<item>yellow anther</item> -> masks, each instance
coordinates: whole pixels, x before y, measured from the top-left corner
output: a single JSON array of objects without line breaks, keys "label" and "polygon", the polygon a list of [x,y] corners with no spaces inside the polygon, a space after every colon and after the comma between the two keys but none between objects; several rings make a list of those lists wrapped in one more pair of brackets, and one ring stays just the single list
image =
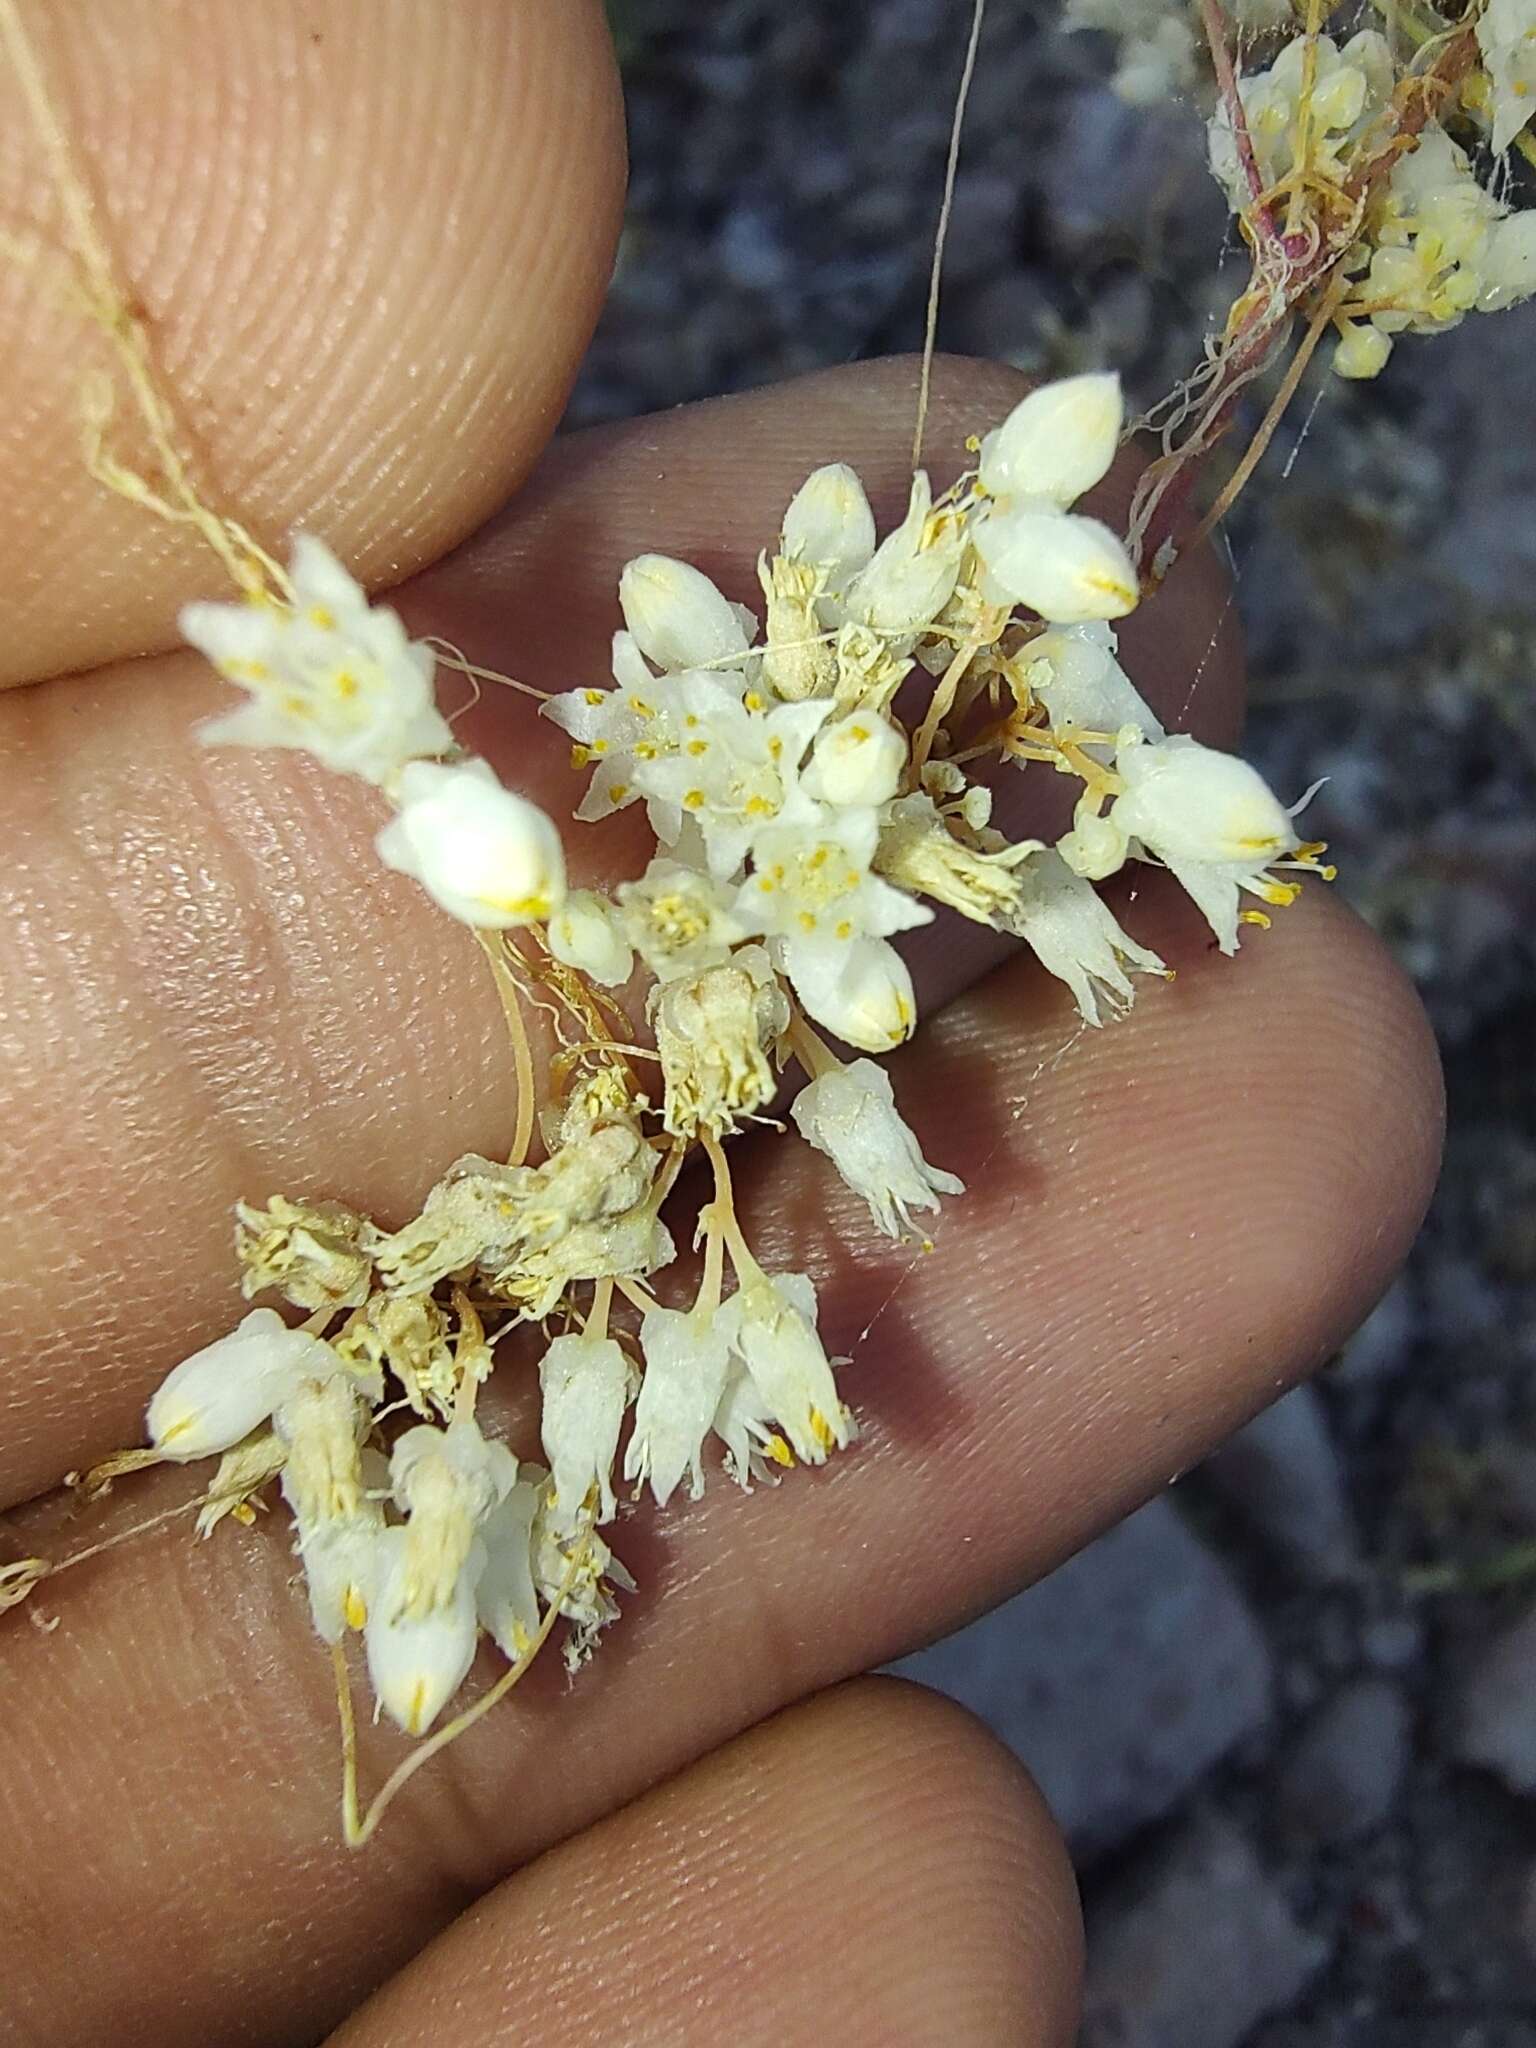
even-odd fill
[{"label": "yellow anther", "polygon": [[363,1629],[367,1620],[367,1606],[362,1594],[356,1585],[349,1584],[344,1600],[343,1609],[346,1625],[355,1632]]}]

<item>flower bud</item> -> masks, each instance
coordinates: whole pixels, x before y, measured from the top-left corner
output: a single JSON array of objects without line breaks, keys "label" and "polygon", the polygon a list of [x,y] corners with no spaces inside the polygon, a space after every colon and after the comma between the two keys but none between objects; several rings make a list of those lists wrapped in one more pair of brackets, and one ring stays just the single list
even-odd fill
[{"label": "flower bud", "polygon": [[551,819],[533,803],[503,788],[487,763],[477,759],[449,766],[423,762],[409,763],[399,778],[400,810],[375,838],[376,849],[384,864],[417,880],[443,909],[466,924],[486,928],[505,928],[549,917],[565,897],[564,859],[559,833]]},{"label": "flower bud", "polygon": [[325,1378],[338,1370],[337,1356],[322,1340],[287,1327],[274,1309],[258,1307],[243,1318],[236,1329],[178,1364],[156,1390],[147,1410],[147,1429],[151,1444],[165,1458],[183,1463],[226,1451],[266,1420],[280,1401],[306,1377]]},{"label": "flower bud", "polygon": [[603,986],[612,987],[628,982],[633,966],[633,954],[612,907],[595,891],[574,891],[550,919],[546,936],[553,956]]},{"label": "flower bud", "polygon": [[1339,376],[1352,380],[1369,380],[1378,375],[1391,355],[1394,344],[1391,336],[1367,321],[1349,322],[1335,347],[1331,366]]},{"label": "flower bud", "polygon": [[909,756],[906,736],[889,719],[877,714],[855,713],[824,727],[818,735],[801,784],[813,798],[837,806],[878,806],[894,796]]},{"label": "flower bud", "polygon": [[378,1704],[409,1736],[424,1735],[467,1675],[474,1656],[478,1629],[474,1586],[485,1561],[478,1545],[444,1602],[423,1608],[408,1601],[407,1529],[396,1525],[381,1532],[376,1541],[377,1577],[364,1631],[369,1675]]},{"label": "flower bud", "polygon": [[566,1527],[575,1522],[594,1488],[598,1496],[597,1521],[609,1520],[617,1509],[610,1476],[630,1390],[630,1368],[617,1341],[571,1333],[554,1339],[539,1366],[542,1397],[541,1435],[553,1474],[555,1517]]},{"label": "flower bud", "polygon": [[619,583],[619,600],[627,628],[643,654],[665,671],[678,671],[703,666],[745,653],[749,640],[736,610],[703,572],[686,563],[654,553],[633,558],[622,571]]},{"label": "flower bud", "polygon": [[1120,617],[1135,608],[1140,594],[1136,571],[1121,540],[1100,521],[1051,511],[1036,503],[999,512],[978,523],[973,537],[996,600],[1025,605],[1050,622],[1069,624]]},{"label": "flower bud", "polygon": [[929,481],[923,471],[913,478],[908,512],[847,589],[847,604],[850,617],[884,634],[902,638],[925,630],[942,611],[953,590],[963,550],[962,535],[954,519],[934,519]]},{"label": "flower bud", "polygon": [[814,470],[792,500],[785,514],[782,532],[782,554],[827,572],[827,587],[839,590],[854,573],[866,566],[875,550],[876,527],[860,478],[847,464],[833,463]]},{"label": "flower bud", "polygon": [[1029,394],[982,443],[979,470],[981,486],[996,498],[1023,495],[1045,498],[1064,509],[1103,478],[1113,461],[1123,424],[1123,403],[1118,375],[1091,373],[1051,382]]},{"label": "flower bud", "polygon": [[866,1052],[887,1052],[908,1038],[915,1027],[917,1012],[911,975],[898,952],[884,939],[866,938],[853,941],[841,958],[836,974],[825,980],[792,970],[795,989],[812,1018],[844,1041]]},{"label": "flower bud", "polygon": [[1157,744],[1123,746],[1116,763],[1128,788],[1113,804],[1109,819],[1125,836],[1137,838],[1163,861],[1260,867],[1292,851],[1298,842],[1289,816],[1255,769],[1238,757],[1206,747],[1182,734]]}]

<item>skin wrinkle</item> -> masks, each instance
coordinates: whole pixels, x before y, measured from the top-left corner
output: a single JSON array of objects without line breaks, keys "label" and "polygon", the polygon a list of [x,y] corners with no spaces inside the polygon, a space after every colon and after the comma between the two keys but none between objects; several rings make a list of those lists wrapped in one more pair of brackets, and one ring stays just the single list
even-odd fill
[{"label": "skin wrinkle", "polygon": [[[229,32],[229,0],[118,0],[110,31],[95,17],[56,26],[67,0],[37,0],[29,16],[127,276],[150,321],[156,355],[187,417],[187,439],[212,451],[202,471],[259,530],[314,524],[367,574],[397,576],[438,554],[505,498],[546,434],[596,315],[618,226],[623,135],[598,1],[466,0],[439,15],[371,0],[276,0]],[[0,264],[0,332],[14,380],[0,451],[24,575],[0,647],[0,680],[16,680],[172,641],[175,603],[217,585],[195,543],[104,497],[81,468],[77,425],[80,375],[107,357],[75,311],[46,300],[62,265],[53,257],[28,275]],[[8,76],[0,79],[0,223],[52,225],[55,211],[40,193],[35,147]],[[336,90],[347,50],[365,36],[387,54]],[[188,108],[184,121],[153,118],[168,98]],[[317,233],[312,196],[319,181],[329,199]],[[191,71],[204,89],[193,102],[178,85]],[[478,174],[464,183],[466,147]],[[232,96],[243,117],[223,119]]]},{"label": "skin wrinkle", "polygon": [[449,1994],[471,2037],[489,2048],[521,2038],[528,1981],[538,1982],[544,2023],[614,2041],[634,2039],[639,2015],[669,2015],[668,2042],[716,2039],[723,2020],[742,2043],[796,2040],[795,2011],[761,1995],[772,1986],[806,1982],[808,1962],[836,1926],[836,1968],[816,1973],[815,2026],[849,2041],[1066,2042],[1081,1945],[1070,1871],[1055,1831],[1022,1771],[977,1725],[946,1702],[890,1681],[863,1681],[789,1711],[539,1862],[474,1908],[404,1976],[335,2035],[331,2048],[423,2048]]},{"label": "skin wrinkle", "polygon": [[[1333,1336],[1289,1284],[1211,1325],[1186,1226],[1167,1240],[1169,1321],[1145,1336],[1180,1361],[1175,1424],[1150,1428],[1173,1369],[1148,1374],[1151,1350],[1127,1372],[1103,1245],[1075,1271],[1076,1199],[1118,1156],[1114,1132],[1088,1123],[1076,1154],[1053,1161],[1012,1279],[1018,1300],[1077,1296],[1043,1374],[1041,1333],[1018,1318],[1010,1352],[977,1351],[956,1296],[999,1265],[1016,1228],[1006,1215],[971,1233],[964,1267],[925,1260],[907,1294],[905,1326],[849,1385],[866,1418],[866,1441],[841,1470],[789,1477],[796,1499],[716,1489],[677,1518],[626,1517],[615,1539],[643,1585],[602,1658],[570,1694],[556,1671],[535,1672],[518,1712],[442,1760],[432,1784],[412,1789],[393,1821],[411,1878],[362,1895],[362,1949],[382,1972],[472,1889],[800,1691],[889,1656],[1011,1591],[1148,1491],[1297,1371]],[[105,1628],[124,1645],[113,1680],[122,1776],[154,1786],[175,1757],[179,1801],[221,1784],[226,1822],[243,1842],[239,1894],[203,1906],[247,1924],[246,1900],[284,1892],[299,1852],[326,1868],[334,1760],[325,1662],[310,1639],[282,1528],[268,1523],[193,1549],[174,1531],[68,1585],[67,1628],[49,1639],[16,1630],[0,1663],[0,1716],[25,1733],[34,1687],[51,1699],[48,1740],[68,1745],[75,1716],[90,1713],[93,1648]],[[1146,1004],[1094,1050],[1139,1068],[1149,1131],[1177,1126],[1198,1167],[1210,1132],[1235,1125],[1240,1190],[1251,1158],[1293,1148],[1305,1165],[1322,1130],[1359,1134],[1336,1190],[1308,1191],[1304,1169],[1274,1182],[1307,1192],[1306,1206],[1271,1222],[1319,1264],[1343,1234],[1331,1200],[1351,1205],[1385,1173],[1405,1197],[1368,1271],[1353,1273],[1349,1318],[1362,1314],[1412,1228],[1434,1145],[1429,1116],[1390,1130],[1385,1108],[1430,1094],[1426,1044],[1383,957],[1343,914],[1315,898],[1298,905],[1239,965],[1255,986],[1242,995],[1230,964],[1196,954],[1180,981],[1211,1006],[1203,1072],[1243,1077],[1281,990],[1299,992],[1317,1020],[1310,1045],[1292,1038],[1267,1047],[1274,1097],[1214,1089],[1192,1123],[1172,1046],[1189,1043],[1175,1006]],[[992,1020],[991,1063],[1005,1092],[1060,1035],[1061,1009],[1042,1017],[1028,968],[1010,968],[968,1000]],[[276,1788],[232,1794],[230,1732],[199,1702],[235,1689],[263,1700],[262,1749]],[[785,1150],[751,1227],[774,1260],[791,1249],[768,1223],[815,1202],[816,1162]],[[99,1969],[111,1978],[112,1798],[96,1787],[92,1827],[105,1846],[77,1904],[101,1928]],[[185,1711],[167,1710],[151,1616],[179,1584]],[[1168,1210],[1169,1169],[1155,1149],[1140,1158],[1137,1224],[1150,1259]],[[1243,1245],[1249,1228],[1232,1186],[1206,1185],[1204,1248]],[[898,1089],[948,1099],[943,1053],[921,1041],[897,1060]],[[834,1283],[826,1309],[829,1343],[839,1349],[864,1312],[851,1275]],[[232,1951],[243,2001],[263,1976],[265,1935],[247,1925]],[[948,1390],[958,1384],[989,1405],[993,1426],[951,1436]],[[1037,1092],[1057,1091],[1064,1124],[1098,1085],[1063,1065]],[[141,1515],[188,1486],[171,1474],[136,1489],[115,1511]],[[1315,1129],[1292,1114],[1290,1080],[1316,1063]],[[1104,1420],[1091,1441],[1067,1417],[1096,1397]],[[57,1508],[20,1516],[9,1534],[27,1544]],[[578,1774],[539,1768],[545,1744],[584,1763]],[[366,1733],[367,1768],[376,1773],[396,1750]],[[1026,1503],[1023,1514],[977,1515],[989,1499]],[[1403,1019],[1361,1042],[1361,1017]],[[352,1996],[361,1966],[355,1956],[333,1996]],[[84,1978],[75,1990],[84,2026],[96,1994]],[[253,1643],[271,1675],[254,1688],[249,1663]],[[73,1833],[69,1806],[50,1814],[61,1841]],[[260,2001],[248,2007],[252,2040],[266,2035]]]}]

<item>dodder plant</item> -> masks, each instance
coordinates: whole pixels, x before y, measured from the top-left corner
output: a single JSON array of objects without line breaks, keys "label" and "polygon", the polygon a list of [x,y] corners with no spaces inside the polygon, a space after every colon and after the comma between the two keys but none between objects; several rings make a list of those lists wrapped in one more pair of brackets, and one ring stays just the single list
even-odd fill
[{"label": "dodder plant", "polygon": [[[518,1092],[511,1156],[459,1158],[396,1231],[341,1203],[271,1195],[238,1205],[234,1246],[250,1311],[232,1332],[172,1368],[148,1407],[146,1444],[87,1474],[87,1492],[147,1463],[219,1461],[194,1503],[201,1536],[276,1489],[288,1507],[317,1635],[333,1650],[345,1738],[347,1839],[364,1840],[404,1777],[507,1692],[560,1623],[573,1671],[595,1650],[631,1580],[609,1544],[621,1490],[699,1494],[715,1467],[743,1488],[846,1449],[857,1435],[807,1276],[764,1269],[733,1204],[728,1141],[745,1122],[766,1122],[797,1068],[789,1115],[894,1238],[964,1188],[922,1155],[879,1060],[918,1028],[912,981],[892,938],[949,913],[1018,937],[1072,992],[1085,1028],[1109,1024],[1166,965],[1120,925],[1094,885],[1133,862],[1166,867],[1195,901],[1224,953],[1327,867],[1253,768],[1161,727],[1118,660],[1114,627],[1174,566],[1174,524],[1197,466],[1235,421],[1238,397],[1301,332],[1273,408],[1203,523],[1218,516],[1250,471],[1318,339],[1331,328],[1345,375],[1378,371],[1398,331],[1434,329],[1518,298],[1536,279],[1530,224],[1475,176],[1472,150],[1509,143],[1536,68],[1536,0],[1496,0],[1453,21],[1405,12],[1406,43],[1368,29],[1337,45],[1317,4],[1284,44],[1286,7],[1243,10],[1273,33],[1246,74],[1220,6],[1198,11],[1218,81],[1210,150],[1252,255],[1252,276],[1206,360],[1157,417],[1162,449],[1144,472],[1127,537],[1074,509],[1108,471],[1125,434],[1117,379],[1089,374],[1041,387],[971,444],[975,465],[937,490],[915,461],[907,515],[882,539],[855,472],[834,460],[808,476],[760,559],[761,609],[745,611],[688,563],[645,554],[622,569],[611,678],[582,677],[538,707],[570,739],[579,824],[642,805],[656,848],[644,869],[610,890],[571,888],[558,824],[461,749],[436,699],[438,672],[491,673],[407,632],[314,537],[298,536],[285,566],[197,498],[84,206],[70,209],[85,299],[112,336],[161,472],[145,478],[111,457],[100,407],[88,454],[104,483],[204,534],[237,586],[233,602],[189,605],[181,627],[244,700],[201,730],[207,745],[295,748],[378,789],[393,809],[375,848],[476,939],[502,998]],[[357,1632],[377,1706],[418,1742],[365,1816],[358,1810],[346,1637]],[[993,825],[989,774],[1048,766],[1078,786],[1070,828],[1053,844],[1011,841]],[[478,1394],[494,1371],[538,1380],[544,1463],[522,1462],[480,1423]],[[696,1154],[711,1178],[692,1299],[671,1299],[668,1198]],[[1193,47],[1193,16],[1156,6],[1137,13],[1133,73]],[[45,139],[55,117],[13,8],[0,21]],[[484,1635],[507,1661],[499,1681],[443,1723]],[[7,1568],[0,1595],[10,1602],[82,1554]],[[526,1007],[548,1016],[556,1045],[540,1100]]]}]

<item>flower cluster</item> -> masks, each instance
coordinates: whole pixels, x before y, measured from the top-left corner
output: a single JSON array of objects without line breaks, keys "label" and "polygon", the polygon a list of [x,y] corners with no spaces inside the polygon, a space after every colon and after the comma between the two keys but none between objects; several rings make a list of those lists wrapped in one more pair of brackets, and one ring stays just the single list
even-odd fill
[{"label": "flower cluster", "polygon": [[[358,1631],[378,1708],[413,1737],[434,1727],[487,1640],[515,1675],[560,1619],[573,1665],[590,1654],[630,1580],[607,1542],[625,1491],[698,1495],[715,1466],[741,1486],[828,1458],[857,1434],[808,1275],[764,1270],[736,1212],[727,1147],[743,1123],[767,1120],[793,1063],[804,1075],[791,1120],[893,1239],[912,1235],[963,1182],[926,1158],[878,1058],[910,1036],[919,1016],[913,970],[892,941],[948,911],[1021,939],[1095,1027],[1133,1003],[1136,977],[1167,973],[1159,956],[1126,933],[1094,884],[1131,861],[1161,865],[1190,893],[1226,952],[1258,909],[1289,901],[1316,855],[1250,767],[1163,728],[1120,663],[1113,624],[1139,601],[1138,575],[1119,534],[1078,507],[1111,467],[1124,424],[1117,380],[1088,374],[1039,389],[975,443],[976,466],[938,493],[918,471],[903,516],[883,539],[858,476],[832,463],[806,479],[760,565],[761,621],[688,563],[646,554],[623,569],[610,679],[582,681],[541,706],[580,771],[579,822],[642,806],[655,853],[630,879],[573,890],[553,818],[457,747],[434,699],[434,658],[313,539],[298,542],[285,583],[241,604],[190,606],[184,629],[248,699],[202,731],[208,743],[298,748],[370,782],[390,806],[377,857],[476,935],[496,974],[525,1101],[512,1158],[460,1157],[398,1228],[333,1201],[241,1202],[235,1242],[249,1312],[238,1327],[173,1368],[149,1405],[147,1455],[179,1463],[218,1458],[198,1523],[204,1532],[275,1484],[288,1506],[316,1633],[336,1652]],[[1054,845],[1008,837],[993,823],[993,779],[1038,762],[1082,785],[1070,827]],[[487,1426],[486,1382],[521,1369],[538,1389],[539,1462],[522,1459]],[[695,1151],[713,1184],[696,1220],[700,1265],[679,1302],[664,1206]],[[535,991],[559,1038],[535,1159],[525,1003]]]}]

